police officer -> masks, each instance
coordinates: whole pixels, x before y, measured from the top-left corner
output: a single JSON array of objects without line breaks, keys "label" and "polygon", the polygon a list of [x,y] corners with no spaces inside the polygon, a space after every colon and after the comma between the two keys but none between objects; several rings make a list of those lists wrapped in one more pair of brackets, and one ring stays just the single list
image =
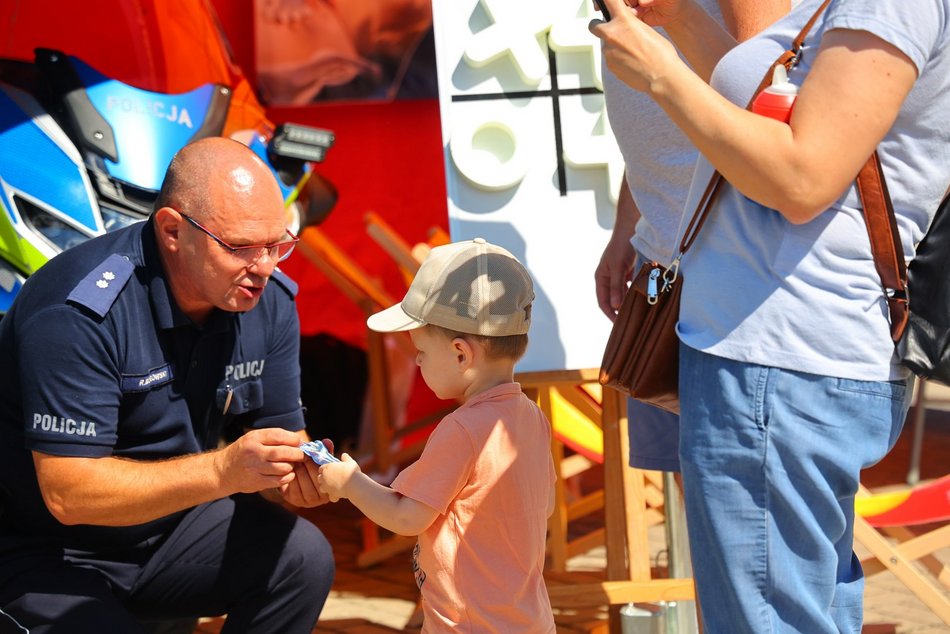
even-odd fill
[{"label": "police officer", "polygon": [[[171,163],[151,219],[82,244],[59,255],[31,277],[0,324],[0,586],[0,632],[141,632],[140,621],[228,613],[228,631],[273,633],[310,632],[327,597],[335,573],[331,548],[317,528],[274,501],[308,508],[325,502],[314,487],[317,469],[298,447],[306,438],[299,394],[299,327],[294,300],[296,288],[275,266],[292,249],[297,238],[287,231],[281,193],[268,167],[247,147],[225,138],[208,138],[184,147]],[[219,439],[227,428],[246,430],[234,443],[219,449]]]}]

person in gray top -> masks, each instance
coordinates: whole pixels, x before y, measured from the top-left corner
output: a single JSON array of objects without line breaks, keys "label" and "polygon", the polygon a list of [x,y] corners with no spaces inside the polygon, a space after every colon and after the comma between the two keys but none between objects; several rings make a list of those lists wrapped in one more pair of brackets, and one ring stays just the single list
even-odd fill
[{"label": "person in gray top", "polygon": [[[863,574],[853,551],[854,501],[861,470],[884,457],[901,431],[910,394],[908,373],[895,359],[886,300],[874,262],[854,178],[876,148],[888,187],[904,252],[912,257],[950,183],[950,125],[944,116],[950,106],[950,0],[807,0],[761,34],[739,45],[690,0],[642,0],[631,8],[619,0],[605,0],[614,18],[608,23],[592,22],[591,31],[602,39],[607,65],[628,85],[651,96],[701,151],[687,208],[702,194],[714,168],[726,181],[697,240],[682,262],[683,282],[680,321],[681,462],[692,550],[703,554],[693,564],[707,632],[751,633],[780,632],[836,633],[861,631]],[[787,123],[745,109],[765,74],[817,11],[822,9],[787,76],[800,89]],[[662,25],[691,64],[687,66],[653,27]]]},{"label": "person in gray top", "polygon": [[[625,161],[626,170],[619,197],[614,228],[595,272],[597,300],[601,310],[613,321],[620,306],[637,259],[641,262],[658,262],[667,266],[671,260],[698,152],[688,139],[649,96],[630,88],[605,67],[603,74],[606,105],[612,130]],[[630,399],[628,403],[631,466],[643,469],[678,472],[679,417],[664,410]],[[698,3],[741,41],[750,37],[788,12],[790,0],[702,0]]]}]

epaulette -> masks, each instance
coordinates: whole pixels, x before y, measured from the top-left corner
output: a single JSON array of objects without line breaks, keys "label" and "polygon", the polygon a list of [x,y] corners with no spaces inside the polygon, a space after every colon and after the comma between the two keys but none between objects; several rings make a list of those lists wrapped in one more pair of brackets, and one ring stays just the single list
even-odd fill
[{"label": "epaulette", "polygon": [[275,268],[271,277],[292,297],[296,297],[299,288],[296,282],[295,282],[288,276],[279,269]]},{"label": "epaulette", "polygon": [[87,308],[100,317],[104,317],[109,311],[133,273],[135,267],[128,257],[117,254],[111,254],[108,258],[98,265],[74,287],[67,298],[68,302]]}]

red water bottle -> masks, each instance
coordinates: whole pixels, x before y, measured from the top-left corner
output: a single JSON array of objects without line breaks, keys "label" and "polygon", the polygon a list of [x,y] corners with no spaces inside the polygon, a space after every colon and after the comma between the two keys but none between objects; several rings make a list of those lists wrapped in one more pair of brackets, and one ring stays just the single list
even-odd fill
[{"label": "red water bottle", "polygon": [[798,92],[798,87],[788,81],[786,69],[781,63],[773,71],[772,83],[760,92],[755,98],[752,104],[752,112],[778,120],[785,123],[789,122],[793,105]]}]

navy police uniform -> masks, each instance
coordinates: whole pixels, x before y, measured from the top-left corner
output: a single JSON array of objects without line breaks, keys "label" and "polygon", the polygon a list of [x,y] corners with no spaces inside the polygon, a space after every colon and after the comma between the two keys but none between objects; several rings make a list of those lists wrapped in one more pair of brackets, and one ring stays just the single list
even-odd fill
[{"label": "navy police uniform", "polygon": [[48,512],[39,491],[30,451],[62,456],[92,457],[115,456],[150,461],[214,449],[227,429],[278,427],[299,431],[305,424],[299,396],[299,326],[294,302],[295,284],[276,270],[255,309],[242,313],[216,311],[198,328],[175,304],[163,272],[152,222],[146,221],[79,245],[56,257],[28,280],[0,327],[0,535],[0,633],[7,618],[36,633],[61,622],[65,632],[139,631],[135,621],[152,616],[189,616],[229,612],[229,622],[243,632],[309,632],[333,581],[333,559],[328,543],[312,524],[257,496],[234,496],[133,527],[63,526]]}]

